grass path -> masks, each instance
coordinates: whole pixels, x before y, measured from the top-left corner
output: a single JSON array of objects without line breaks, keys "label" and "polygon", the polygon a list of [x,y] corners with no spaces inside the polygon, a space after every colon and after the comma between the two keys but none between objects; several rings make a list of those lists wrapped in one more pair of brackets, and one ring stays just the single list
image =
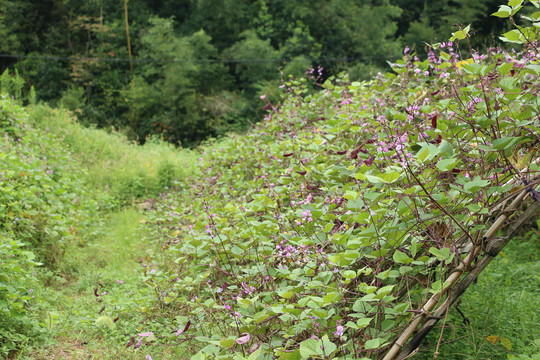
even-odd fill
[{"label": "grass path", "polygon": [[[148,249],[142,241],[137,228],[144,216],[140,210],[133,208],[124,208],[109,215],[98,237],[89,242],[87,246],[73,248],[66,258],[68,265],[73,273],[67,280],[57,277],[51,280],[49,286],[40,289],[48,300],[47,309],[43,309],[48,330],[48,342],[41,348],[21,353],[18,359],[145,359],[149,352],[156,353],[156,349],[126,350],[125,336],[144,330],[134,327],[133,316],[137,316],[138,311],[130,311],[133,307],[143,303],[149,290],[139,276],[141,267],[137,260],[145,255]],[[102,325],[96,324],[96,320],[102,316],[108,316],[110,320],[119,317],[118,322],[114,324],[114,329],[110,329],[105,318]],[[93,294],[97,286],[99,296]]]}]

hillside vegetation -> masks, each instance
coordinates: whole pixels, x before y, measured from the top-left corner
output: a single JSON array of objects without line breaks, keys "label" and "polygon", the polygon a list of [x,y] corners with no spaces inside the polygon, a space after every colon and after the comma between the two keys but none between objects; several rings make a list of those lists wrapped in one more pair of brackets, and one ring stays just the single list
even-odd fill
[{"label": "hillside vegetation", "polygon": [[[350,82],[345,74],[318,84],[316,70],[310,79],[286,81],[283,102],[278,106],[265,99],[270,110],[261,124],[244,136],[232,136],[205,149],[200,164],[204,174],[191,185],[191,191],[172,191],[155,203],[146,225],[150,239],[163,249],[143,264],[154,265],[145,269],[145,281],[155,289],[154,307],[176,319],[168,328],[140,333],[135,346],[160,341],[186,345],[195,354],[192,359],[216,358],[257,359],[332,359],[389,358],[398,336],[409,324],[424,317],[439,305],[438,319],[446,319],[451,304],[442,301],[456,292],[457,279],[494,254],[491,250],[500,238],[513,235],[521,220],[521,199],[528,199],[530,210],[538,209],[539,154],[540,126],[538,95],[539,55],[537,45],[538,25],[505,34],[504,40],[524,43],[524,51],[515,54],[492,48],[486,55],[473,53],[467,56],[468,27],[453,34],[452,41],[436,45],[423,62],[405,48],[404,59],[392,65],[393,73],[381,74],[367,82]],[[532,344],[539,331],[537,314],[531,319],[524,343]],[[512,1],[504,7],[495,15],[506,18],[520,9],[521,1]]]},{"label": "hillside vegetation", "polygon": [[2,314],[0,322],[0,349],[4,355],[33,343],[46,335],[46,312],[53,309],[43,307],[43,293],[39,290],[45,285],[62,284],[77,278],[82,264],[74,254],[80,248],[84,249],[102,235],[108,214],[125,204],[143,202],[147,197],[152,197],[186,176],[194,173],[192,155],[188,152],[182,153],[163,142],[153,141],[142,147],[128,142],[122,135],[81,127],[69,113],[49,108],[43,105],[26,108],[21,107],[16,101],[3,96],[0,100],[1,127],[4,134],[0,144],[2,161],[0,165],[1,187],[0,215],[2,224],[0,228],[2,262],[0,266],[0,310]]},{"label": "hillside vegetation", "polygon": [[[540,167],[539,3],[511,0],[494,14],[516,26],[500,38],[519,47],[519,52],[493,48],[482,54],[469,49],[472,32],[468,26],[453,33],[451,40],[431,46],[424,61],[408,47],[388,71],[365,81],[352,81],[346,72],[324,80],[322,69],[313,67],[304,78],[287,77],[279,88],[280,102],[261,94],[266,110],[264,119],[244,135],[234,134],[208,141],[195,151],[180,150],[153,137],[140,147],[117,132],[83,127],[68,112],[39,104],[30,93],[23,108],[20,90],[0,99],[0,126],[4,135],[0,141],[0,257],[0,352],[7,357],[25,359],[123,358],[128,359],[391,359],[408,357],[465,359],[476,358],[539,359],[540,353],[538,230]],[[2,88],[22,89],[21,77],[2,76]],[[425,327],[434,326],[419,351],[406,345],[423,339]],[[517,26],[513,18],[522,11],[528,26]],[[469,287],[462,303],[454,302]]]},{"label": "hillside vegetation", "polygon": [[222,135],[232,130],[246,129],[261,118],[264,105],[256,95],[264,92],[275,101],[279,99],[280,77],[304,75],[306,68],[322,66],[326,77],[348,70],[352,80],[365,80],[386,68],[386,61],[399,59],[402,47],[409,45],[425,56],[426,43],[447,40],[455,24],[472,24],[476,35],[471,41],[475,47],[485,48],[494,44],[493,34],[501,33],[506,26],[504,22],[493,21],[484,15],[496,11],[500,0],[393,0],[341,0],[337,1],[319,0],[159,0],[90,1],[82,0],[3,0],[0,4],[0,36],[5,40],[0,43],[0,73],[18,71],[28,85],[22,92],[28,92],[34,86],[37,99],[77,112],[82,122],[103,127],[115,126],[142,143],[148,135],[154,134],[184,146],[197,144],[210,136]]}]

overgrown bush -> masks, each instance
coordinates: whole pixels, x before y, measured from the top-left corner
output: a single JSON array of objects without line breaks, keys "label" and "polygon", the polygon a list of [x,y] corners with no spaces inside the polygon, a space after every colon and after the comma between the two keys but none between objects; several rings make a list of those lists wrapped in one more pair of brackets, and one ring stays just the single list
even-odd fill
[{"label": "overgrown bush", "polygon": [[29,247],[23,243],[6,237],[3,233],[0,238],[0,292],[0,356],[5,357],[11,352],[21,348],[26,345],[33,342],[32,337],[39,333],[39,326],[30,313],[33,306],[34,293],[37,283],[35,275],[36,266],[41,265],[35,261],[34,252],[24,249]]},{"label": "overgrown bush", "polygon": [[[45,272],[37,267],[41,264],[50,271],[56,272],[67,265],[61,263],[68,245],[84,245],[92,234],[88,231],[90,222],[99,222],[100,218],[96,214],[107,199],[98,193],[89,193],[82,178],[83,171],[73,161],[68,152],[63,149],[62,140],[51,133],[28,127],[26,110],[16,102],[3,95],[0,99],[0,158],[0,232],[0,305],[0,350],[4,355],[34,341],[40,330],[32,303],[39,300],[36,273]],[[100,226],[90,228],[95,230]]]}]

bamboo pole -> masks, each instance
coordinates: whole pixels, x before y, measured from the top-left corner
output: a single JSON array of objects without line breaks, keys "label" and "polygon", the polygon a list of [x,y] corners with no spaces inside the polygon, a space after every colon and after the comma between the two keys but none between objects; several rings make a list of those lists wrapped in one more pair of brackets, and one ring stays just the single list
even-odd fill
[{"label": "bamboo pole", "polygon": [[130,42],[129,28],[128,17],[128,6],[127,4],[128,0],[124,0],[125,16],[126,33],[127,37],[127,43],[129,58],[130,70],[131,74],[133,72],[132,57]]}]

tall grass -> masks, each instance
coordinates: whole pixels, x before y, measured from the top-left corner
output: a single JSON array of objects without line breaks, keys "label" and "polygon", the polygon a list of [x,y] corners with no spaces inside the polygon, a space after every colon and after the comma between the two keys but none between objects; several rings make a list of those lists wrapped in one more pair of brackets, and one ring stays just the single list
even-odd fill
[{"label": "tall grass", "polygon": [[195,155],[192,151],[185,149],[179,149],[168,143],[157,139],[150,139],[142,146],[130,141],[122,134],[113,130],[109,132],[100,129],[83,127],[68,111],[60,109],[53,109],[45,105],[37,105],[28,108],[29,116],[29,122],[34,126],[51,132],[63,139],[75,158],[87,169],[87,183],[97,190],[106,190],[122,204],[128,203],[149,197],[155,196],[168,187],[181,183],[188,176],[196,173],[195,160]]}]

